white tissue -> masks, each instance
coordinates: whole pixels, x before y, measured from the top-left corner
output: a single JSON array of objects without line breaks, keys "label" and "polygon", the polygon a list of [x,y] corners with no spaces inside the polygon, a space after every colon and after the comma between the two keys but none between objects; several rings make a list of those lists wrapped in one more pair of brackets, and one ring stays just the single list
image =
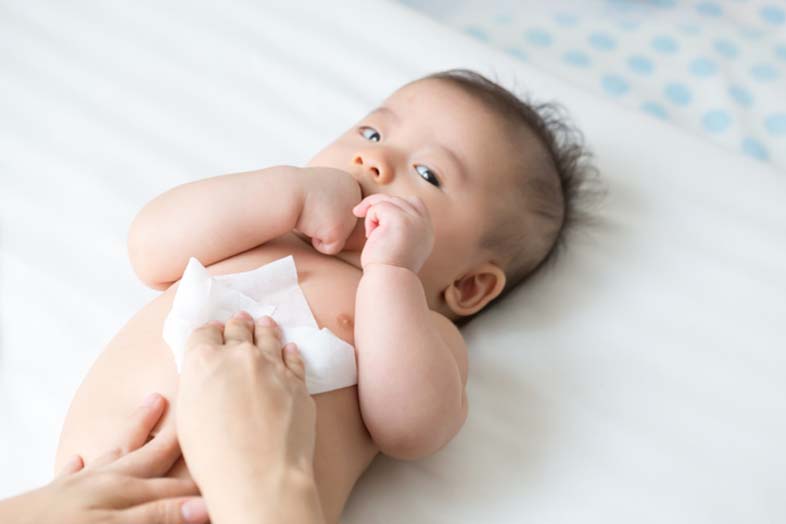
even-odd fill
[{"label": "white tissue", "polygon": [[196,258],[190,259],[178,286],[171,310],[164,322],[163,338],[173,351],[178,371],[180,371],[187,341],[193,330],[211,320],[218,320],[224,322],[240,310],[245,310],[255,319],[263,315],[270,315],[282,329],[282,345],[292,341],[296,344],[305,362],[307,388],[312,395],[357,384],[357,372],[354,348],[326,328],[319,329],[297,280],[297,274],[293,257],[289,255],[250,271],[212,277]]}]

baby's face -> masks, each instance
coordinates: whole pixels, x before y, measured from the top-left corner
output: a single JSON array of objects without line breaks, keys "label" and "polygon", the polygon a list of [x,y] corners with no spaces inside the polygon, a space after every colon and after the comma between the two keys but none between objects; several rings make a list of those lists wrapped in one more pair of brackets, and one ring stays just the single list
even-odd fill
[{"label": "baby's face", "polygon": [[473,98],[456,87],[439,80],[429,79],[402,87],[308,162],[308,166],[325,166],[344,170],[356,177],[365,196],[377,193],[399,196],[418,195],[429,209],[435,233],[434,249],[420,273],[421,279],[440,290],[485,255],[478,252],[477,244],[497,195],[510,180],[511,164],[510,136],[506,136],[498,117]]}]

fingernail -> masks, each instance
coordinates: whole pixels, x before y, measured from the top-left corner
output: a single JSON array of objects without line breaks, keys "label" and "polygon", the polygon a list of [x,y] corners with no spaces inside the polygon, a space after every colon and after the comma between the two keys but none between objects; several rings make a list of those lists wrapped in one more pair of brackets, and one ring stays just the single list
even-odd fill
[{"label": "fingernail", "polygon": [[202,498],[196,498],[186,501],[181,507],[181,513],[186,522],[194,524],[202,524],[208,522],[208,514],[206,506]]},{"label": "fingernail", "polygon": [[152,408],[156,406],[161,400],[161,395],[157,393],[151,393],[144,399],[143,403],[143,407]]},{"label": "fingernail", "polygon": [[265,327],[271,327],[275,325],[275,323],[271,317],[267,315],[261,316],[258,320],[259,325]]},{"label": "fingernail", "polygon": [[253,322],[253,320],[249,313],[245,311],[241,310],[235,314],[235,318],[247,321],[249,321]]},{"label": "fingernail", "polygon": [[284,350],[291,355],[297,355],[298,352],[295,343],[289,343],[285,345]]}]

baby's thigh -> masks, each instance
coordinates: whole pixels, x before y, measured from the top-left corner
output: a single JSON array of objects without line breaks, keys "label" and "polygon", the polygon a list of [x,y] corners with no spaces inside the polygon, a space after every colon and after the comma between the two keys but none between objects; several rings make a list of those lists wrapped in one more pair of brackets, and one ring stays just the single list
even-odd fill
[{"label": "baby's thigh", "polygon": [[147,394],[157,392],[163,395],[171,402],[159,426],[175,422],[170,414],[172,400],[176,391],[177,377],[174,360],[168,347],[161,338],[163,320],[170,308],[173,293],[171,289],[148,304],[131,319],[109,343],[94,364],[74,396],[65,420],[56,457],[55,472],[59,470],[69,457],[78,453],[89,463],[94,458],[114,447],[131,413],[140,405]]}]

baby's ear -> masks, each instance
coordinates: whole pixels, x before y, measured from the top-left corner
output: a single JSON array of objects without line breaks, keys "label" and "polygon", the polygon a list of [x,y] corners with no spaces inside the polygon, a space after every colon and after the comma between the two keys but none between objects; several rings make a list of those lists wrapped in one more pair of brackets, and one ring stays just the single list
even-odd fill
[{"label": "baby's ear", "polygon": [[445,300],[452,311],[458,315],[469,316],[479,311],[500,294],[504,288],[506,279],[504,271],[493,263],[484,263],[470,271],[452,283],[444,292]]}]

